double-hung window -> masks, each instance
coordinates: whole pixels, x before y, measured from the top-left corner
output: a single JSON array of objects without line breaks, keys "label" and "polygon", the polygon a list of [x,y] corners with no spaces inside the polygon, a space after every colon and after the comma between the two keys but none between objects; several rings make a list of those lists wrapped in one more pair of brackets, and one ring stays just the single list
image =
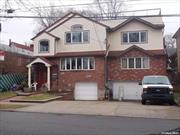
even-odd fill
[{"label": "double-hung window", "polygon": [[73,57],[69,58],[61,58],[60,61],[60,70],[90,70],[95,69],[95,58],[93,57]]},{"label": "double-hung window", "polygon": [[88,43],[89,41],[89,31],[70,31],[72,32],[68,32],[64,35],[66,35],[66,43],[72,44],[71,43],[73,44],[80,43]]},{"label": "double-hung window", "polygon": [[49,40],[41,40],[39,43],[39,52],[41,53],[45,53],[49,52]]},{"label": "double-hung window", "polygon": [[122,42],[123,44],[134,43],[143,43],[147,42],[147,35],[148,37],[147,31],[136,31],[132,32],[122,32]]},{"label": "double-hung window", "polygon": [[148,69],[149,67],[149,58],[147,57],[129,57],[131,58],[123,57],[125,58],[121,58],[121,68],[124,69]]},{"label": "double-hung window", "polygon": [[83,43],[88,43],[89,41],[89,31],[87,30],[83,30],[83,29],[82,25],[80,25],[76,24],[78,25],[74,25],[71,27],[71,31],[70,32],[66,32],[65,35],[65,40],[67,41],[64,41],[68,44],[72,44]]}]

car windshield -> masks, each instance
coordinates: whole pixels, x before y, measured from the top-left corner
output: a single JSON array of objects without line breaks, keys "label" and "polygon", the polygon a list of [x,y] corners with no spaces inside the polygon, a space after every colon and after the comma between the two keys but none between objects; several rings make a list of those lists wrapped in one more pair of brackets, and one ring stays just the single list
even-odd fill
[{"label": "car windshield", "polygon": [[168,77],[164,76],[145,76],[143,80],[143,84],[170,84]]}]

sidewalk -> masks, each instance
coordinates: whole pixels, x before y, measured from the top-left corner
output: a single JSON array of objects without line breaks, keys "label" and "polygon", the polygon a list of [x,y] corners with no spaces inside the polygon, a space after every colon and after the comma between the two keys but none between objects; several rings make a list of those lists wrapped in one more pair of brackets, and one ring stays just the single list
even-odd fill
[{"label": "sidewalk", "polygon": [[65,114],[76,114],[95,115],[115,116],[135,117],[153,118],[170,119],[180,119],[180,107],[175,106],[163,105],[141,105],[141,103],[137,102],[118,102],[98,101],[54,101],[48,103],[42,104],[38,104],[24,108],[16,109],[17,111],[34,112],[48,113]]}]

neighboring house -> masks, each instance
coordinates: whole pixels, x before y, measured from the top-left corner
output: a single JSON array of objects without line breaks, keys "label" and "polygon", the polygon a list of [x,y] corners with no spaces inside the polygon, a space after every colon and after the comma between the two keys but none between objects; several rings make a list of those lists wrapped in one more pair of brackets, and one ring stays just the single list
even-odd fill
[{"label": "neighboring house", "polygon": [[105,98],[105,86],[112,87],[114,99],[119,99],[121,95],[125,99],[140,99],[141,91],[141,86],[138,85],[138,81],[142,79],[144,75],[156,74],[157,75],[166,75],[166,58],[163,45],[163,31],[164,25],[160,17],[152,18],[142,18],[133,17],[128,19],[105,21],[98,22],[77,13],[70,13],[65,16],[50,26],[43,30],[34,37],[32,38],[34,46],[34,60],[27,65],[28,69],[28,83],[31,87],[31,79],[38,82],[39,87],[46,84],[49,90],[56,90],[60,91],[68,89],[73,90],[74,94],[73,98],[76,100],[100,100]]},{"label": "neighboring house", "polygon": [[176,40],[177,54],[177,70],[180,74],[180,27],[175,34],[174,33],[173,38],[177,39]]},{"label": "neighboring house", "polygon": [[[27,74],[27,70],[26,66],[30,61],[31,56],[32,55],[32,51],[31,50],[31,54],[30,56],[29,53],[25,53],[26,51],[30,49],[30,47],[26,48],[25,46],[25,48],[20,50],[16,48],[16,50],[13,46],[13,48],[10,46],[2,44],[0,44],[0,74],[13,73],[22,73]],[[20,45],[23,46],[25,45]]]}]

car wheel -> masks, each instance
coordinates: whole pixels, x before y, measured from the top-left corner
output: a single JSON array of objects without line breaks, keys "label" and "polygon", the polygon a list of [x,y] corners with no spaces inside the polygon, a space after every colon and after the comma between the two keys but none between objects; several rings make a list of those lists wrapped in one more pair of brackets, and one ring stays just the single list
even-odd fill
[{"label": "car wheel", "polygon": [[146,102],[146,100],[141,100],[141,102],[144,106]]}]

